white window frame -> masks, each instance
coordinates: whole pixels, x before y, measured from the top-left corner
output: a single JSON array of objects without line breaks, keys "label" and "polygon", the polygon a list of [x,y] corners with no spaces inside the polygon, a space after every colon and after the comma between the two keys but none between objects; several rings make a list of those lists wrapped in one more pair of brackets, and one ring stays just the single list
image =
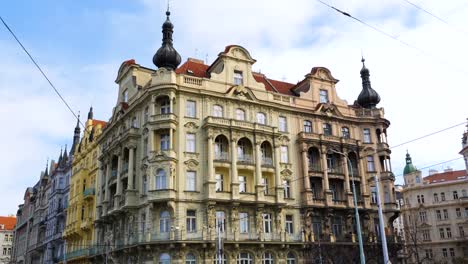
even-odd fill
[{"label": "white window frame", "polygon": [[193,153],[197,152],[196,151],[196,134],[194,133],[186,133],[186,152]]},{"label": "white window frame", "polygon": [[224,233],[226,229],[226,219],[225,212],[223,211],[216,211],[216,228],[218,231],[218,227],[221,233]]},{"label": "white window frame", "polygon": [[160,230],[159,228],[160,233],[167,233],[170,231],[171,225],[171,217],[169,212],[167,211],[162,211],[159,216],[160,216],[159,223]]},{"label": "white window frame", "polygon": [[216,185],[216,191],[219,192],[223,192],[224,190],[224,179],[223,174],[217,174],[215,175]]},{"label": "white window frame", "polygon": [[262,112],[258,112],[256,118],[257,116],[257,123],[264,125],[266,125],[267,121],[266,123],[266,114]]},{"label": "white window frame", "polygon": [[186,191],[196,191],[196,171],[186,171]]},{"label": "white window frame", "polygon": [[168,134],[160,134],[160,150],[162,151],[169,150],[170,144],[170,135]]},{"label": "white window frame", "polygon": [[196,116],[196,101],[192,100],[187,100],[186,103],[186,117],[195,118]]},{"label": "white window frame", "polygon": [[[291,234],[293,234],[294,230],[294,219],[293,215],[285,215],[285,229],[286,233]],[[288,219],[289,218],[291,219]]]},{"label": "white window frame", "polygon": [[155,185],[155,189],[158,190],[163,190],[167,188],[167,177],[166,172],[164,169],[160,169],[156,171]]},{"label": "white window frame", "polygon": [[243,121],[247,120],[246,119],[246,113],[244,109],[238,108],[236,110],[236,120]]},{"label": "white window frame", "polygon": [[239,193],[246,193],[247,191],[247,177],[245,176],[240,175],[239,177],[238,175],[239,187]]},{"label": "white window frame", "polygon": [[[196,224],[196,211],[194,210],[187,210],[186,227],[186,232],[189,233],[194,233],[197,231]],[[192,214],[193,211],[193,216]],[[190,215],[189,213],[190,211]]]},{"label": "white window frame", "polygon": [[289,163],[288,146],[283,146],[285,145],[281,146],[280,147],[280,154],[281,152],[280,158],[280,162],[283,163]]},{"label": "white window frame", "polygon": [[312,128],[312,122],[308,120],[304,120],[303,124],[303,128],[305,133],[312,133],[313,129]]},{"label": "white window frame", "polygon": [[364,128],[363,131],[363,143],[369,143],[373,142],[371,140],[371,132],[369,128]]},{"label": "white window frame", "polygon": [[263,229],[264,233],[268,234],[272,233],[272,215],[269,213],[263,213],[262,217],[263,221]]},{"label": "white window frame", "polygon": [[287,132],[287,120],[285,116],[279,116],[278,119],[278,130],[281,132]]},{"label": "white window frame", "polygon": [[289,199],[287,198],[291,198],[291,190],[290,181],[288,180],[284,180],[283,182],[284,194],[284,198]]},{"label": "white window frame", "polygon": [[235,85],[243,85],[243,72],[241,71],[235,70],[233,76],[233,80]]},{"label": "white window frame", "polygon": [[329,103],[329,101],[328,90],[320,89],[319,92],[320,103]]},{"label": "white window frame", "polygon": [[249,217],[248,213],[244,212],[240,212],[239,215],[239,227],[240,233],[249,233]]},{"label": "white window frame", "polygon": [[128,95],[128,89],[125,89],[122,93],[122,102],[127,103],[128,103],[128,98],[129,100]]},{"label": "white window frame", "polygon": [[220,105],[213,105],[213,116],[216,117],[224,117],[223,107]]}]

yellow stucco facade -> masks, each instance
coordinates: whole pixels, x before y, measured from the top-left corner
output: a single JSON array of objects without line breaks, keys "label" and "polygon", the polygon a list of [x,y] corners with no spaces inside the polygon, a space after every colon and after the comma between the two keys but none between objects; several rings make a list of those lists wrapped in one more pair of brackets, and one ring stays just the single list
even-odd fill
[{"label": "yellow stucco facade", "polygon": [[72,173],[70,187],[69,205],[67,213],[67,221],[63,236],[66,242],[67,253],[66,254],[67,263],[90,263],[87,259],[88,252],[84,249],[92,243],[94,235],[94,219],[96,203],[95,196],[95,181],[98,167],[97,166],[98,145],[96,139],[100,134],[105,122],[92,119],[92,109],[85,124],[86,128],[81,139],[79,146],[75,149],[72,167]]}]

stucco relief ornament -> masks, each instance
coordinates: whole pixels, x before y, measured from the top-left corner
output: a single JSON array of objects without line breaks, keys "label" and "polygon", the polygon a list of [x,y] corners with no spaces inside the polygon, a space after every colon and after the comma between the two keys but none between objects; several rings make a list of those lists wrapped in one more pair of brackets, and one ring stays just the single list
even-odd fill
[{"label": "stucco relief ornament", "polygon": [[193,159],[191,159],[184,162],[184,164],[191,170],[195,170],[199,164],[199,162]]},{"label": "stucco relief ornament", "polygon": [[183,126],[186,127],[188,129],[195,130],[193,129],[197,129],[200,127],[194,122],[188,122]]}]

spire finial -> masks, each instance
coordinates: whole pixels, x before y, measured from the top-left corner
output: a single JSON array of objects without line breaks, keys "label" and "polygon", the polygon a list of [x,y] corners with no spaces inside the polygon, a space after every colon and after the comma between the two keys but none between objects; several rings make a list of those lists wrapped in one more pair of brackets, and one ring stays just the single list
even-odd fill
[{"label": "spire finial", "polygon": [[44,171],[44,176],[48,176],[48,168],[49,158],[47,158],[45,172]]},{"label": "spire finial", "polygon": [[88,113],[88,120],[92,120],[93,118],[93,108],[91,104],[90,109]]},{"label": "spire finial", "polygon": [[153,63],[159,68],[165,68],[169,70],[175,70],[181,61],[181,57],[178,53],[173,46],[173,41],[172,37],[174,25],[172,23],[169,18],[170,14],[169,5],[169,0],[168,3],[168,8],[166,12],[167,20],[163,23],[162,28],[163,37],[162,40],[162,45],[153,57]]},{"label": "spire finial", "polygon": [[167,8],[166,15],[169,20],[170,12],[170,0],[167,0]]}]

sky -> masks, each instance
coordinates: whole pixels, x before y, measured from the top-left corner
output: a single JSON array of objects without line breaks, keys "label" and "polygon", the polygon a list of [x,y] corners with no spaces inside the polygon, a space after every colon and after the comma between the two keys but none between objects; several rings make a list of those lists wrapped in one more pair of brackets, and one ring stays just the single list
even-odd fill
[{"label": "sky", "polygon": [[[191,56],[211,63],[226,45],[237,44],[246,48],[257,61],[252,67],[271,78],[295,83],[303,78],[314,66],[326,66],[339,81],[336,88],[339,97],[352,104],[361,90],[361,53],[366,57],[366,65],[370,70],[372,86],[382,97],[379,107],[383,107],[387,118],[391,123],[388,133],[389,145],[393,146],[466,121],[468,90],[465,86],[468,70],[464,62],[468,60],[467,45],[468,3],[462,0],[442,1],[412,0],[444,21],[438,20],[403,0],[372,1],[368,0],[323,0],[334,6],[385,32],[387,36],[344,16],[316,1],[304,0],[285,1],[257,0],[218,1],[214,0],[171,0],[171,19],[175,26],[174,45],[184,60]],[[165,19],[166,0],[62,1],[33,1],[19,0],[2,2],[0,14],[21,40],[74,110],[85,116],[92,104],[95,119],[108,120],[117,98],[118,87],[114,82],[120,65],[124,60],[135,59],[140,65],[153,68],[152,57],[161,44],[161,26]],[[71,145],[76,120],[64,105],[5,28],[0,24],[0,122],[2,126],[0,133],[0,178],[0,215],[16,214],[17,206],[21,203],[26,187],[35,185],[48,159],[57,159],[62,147]],[[462,135],[466,128],[462,125],[441,133],[392,149],[392,167],[398,183],[403,183],[402,171],[405,163],[405,153],[409,151],[416,166],[422,168],[459,157]],[[454,169],[465,169],[463,159],[430,167],[442,171],[449,166]]]}]

